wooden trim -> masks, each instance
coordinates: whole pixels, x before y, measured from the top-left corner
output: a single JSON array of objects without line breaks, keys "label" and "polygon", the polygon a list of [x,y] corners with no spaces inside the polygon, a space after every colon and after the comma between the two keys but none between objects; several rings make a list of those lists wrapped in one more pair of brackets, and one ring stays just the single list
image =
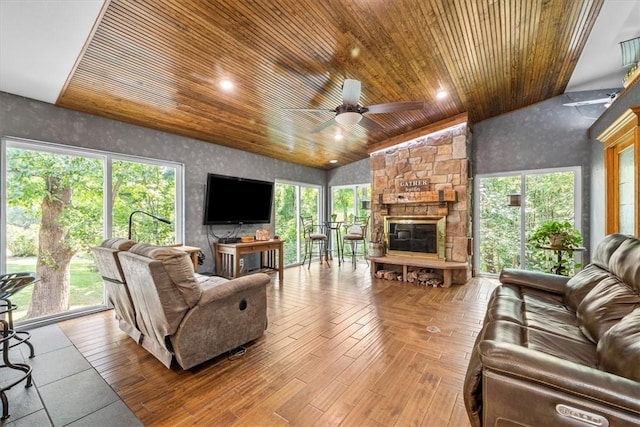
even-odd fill
[{"label": "wooden trim", "polygon": [[638,125],[638,117],[640,114],[640,106],[638,107],[629,108],[604,131],[596,138],[605,144],[605,148],[611,147],[620,143],[633,136],[632,132]]},{"label": "wooden trim", "polygon": [[446,189],[444,190],[436,190],[417,192],[391,193],[382,194],[382,204],[388,204],[420,203],[437,203],[442,204],[446,202],[458,202],[456,190]]},{"label": "wooden trim", "polygon": [[463,124],[468,122],[468,117],[467,113],[462,113],[452,117],[426,126],[421,128],[404,133],[383,141],[369,145],[368,150],[368,154],[389,148],[399,144],[407,142],[417,138],[425,136],[457,125]]},{"label": "wooden trim", "polygon": [[604,144],[605,190],[605,232],[608,234],[620,232],[619,215],[619,156],[622,151],[630,147],[634,148],[634,180],[635,190],[634,235],[640,235],[640,197],[638,193],[640,189],[640,129],[639,124],[640,106],[629,108],[604,131],[596,138]]}]

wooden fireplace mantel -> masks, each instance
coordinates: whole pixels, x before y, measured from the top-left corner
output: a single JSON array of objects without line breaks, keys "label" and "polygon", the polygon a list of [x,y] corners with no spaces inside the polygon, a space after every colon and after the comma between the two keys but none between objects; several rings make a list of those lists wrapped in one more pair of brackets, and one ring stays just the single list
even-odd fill
[{"label": "wooden fireplace mantel", "polygon": [[442,205],[446,204],[448,202],[457,202],[457,191],[450,189],[444,190],[421,191],[417,192],[389,193],[382,194],[382,204],[394,204],[417,203],[436,203]]}]

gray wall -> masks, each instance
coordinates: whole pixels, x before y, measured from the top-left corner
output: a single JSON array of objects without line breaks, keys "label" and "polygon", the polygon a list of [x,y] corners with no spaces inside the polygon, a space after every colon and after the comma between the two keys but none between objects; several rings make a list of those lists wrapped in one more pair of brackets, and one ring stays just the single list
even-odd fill
[{"label": "gray wall", "polygon": [[367,158],[362,160],[328,171],[327,176],[327,187],[343,185],[364,184],[371,184],[370,158]]},{"label": "gray wall", "polygon": [[581,227],[586,247],[590,247],[590,222],[589,218],[590,206],[592,165],[591,160],[591,142],[587,131],[604,109],[602,104],[579,107],[568,107],[561,104],[582,100],[604,98],[611,90],[572,93],[564,94],[512,112],[477,123],[473,126],[472,169],[474,175],[516,171],[578,166],[582,167],[582,216]]},{"label": "gray wall", "polygon": [[[185,244],[201,247],[207,258],[200,271],[212,271],[213,265],[211,252],[208,248],[207,227],[202,225],[202,212],[205,180],[208,172],[272,181],[281,179],[325,186],[327,173],[323,170],[305,167],[282,161],[188,138],[61,108],[45,103],[0,92],[0,135],[57,143],[118,153],[179,162],[184,164],[185,190]],[[223,233],[231,228],[217,227],[212,230],[217,234]],[[248,233],[256,228],[247,228],[242,231]]]},{"label": "gray wall", "polygon": [[[640,106],[640,83],[636,82],[628,91],[621,95],[603,115],[595,122],[590,130],[591,154],[592,158],[591,167],[592,180],[591,187],[591,208],[590,212],[591,224],[591,241],[594,245],[601,240],[605,234],[605,186],[604,163],[604,153],[602,143],[596,139],[608,127],[626,110],[630,107],[635,107]],[[636,189],[637,193],[640,189]]]}]

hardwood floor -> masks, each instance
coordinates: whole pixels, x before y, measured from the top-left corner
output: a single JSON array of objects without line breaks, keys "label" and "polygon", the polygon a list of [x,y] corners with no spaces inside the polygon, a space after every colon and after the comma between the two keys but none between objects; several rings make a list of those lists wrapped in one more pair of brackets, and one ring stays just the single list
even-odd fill
[{"label": "hardwood floor", "polygon": [[448,288],[428,288],[400,282],[371,279],[367,264],[359,263],[355,271],[350,263],[339,267],[335,261],[330,268],[313,262],[309,271],[306,266],[285,269],[284,286],[271,282],[268,289],[269,326],[263,337],[248,346],[243,356],[224,355],[189,371],[167,369],[120,330],[111,311],[62,322],[59,326],[74,344],[145,425],[279,426],[284,425],[311,426],[469,426],[462,397],[462,385],[470,351],[481,324],[489,294],[498,283],[494,280],[475,278],[465,285]]}]

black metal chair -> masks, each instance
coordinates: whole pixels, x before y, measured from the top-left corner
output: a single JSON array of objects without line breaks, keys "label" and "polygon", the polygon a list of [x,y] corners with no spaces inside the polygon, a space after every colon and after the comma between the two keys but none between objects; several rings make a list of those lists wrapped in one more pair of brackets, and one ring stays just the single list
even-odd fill
[{"label": "black metal chair", "polygon": [[2,384],[0,391],[0,398],[3,406],[2,419],[9,418],[8,405],[8,401],[5,392],[26,379],[26,387],[32,386],[32,367],[25,363],[10,362],[9,353],[10,349],[18,345],[23,344],[27,345],[29,349],[29,358],[33,358],[35,354],[33,346],[30,341],[30,333],[26,331],[19,331],[14,328],[13,311],[18,307],[11,302],[9,298],[22,289],[40,280],[35,274],[28,272],[19,272],[0,275],[0,324],[2,329],[0,335],[0,340],[3,364],[0,367],[6,367],[21,371],[25,374],[13,380],[7,384]]},{"label": "black metal chair", "polygon": [[301,216],[300,218],[302,230],[304,234],[305,249],[304,258],[302,264],[304,264],[308,256],[309,258],[309,264],[308,268],[310,268],[311,261],[313,254],[313,247],[315,246],[319,247],[320,264],[322,264],[324,255],[326,259],[327,251],[327,243],[328,237],[325,231],[324,225],[315,223],[314,222],[312,217]]}]

